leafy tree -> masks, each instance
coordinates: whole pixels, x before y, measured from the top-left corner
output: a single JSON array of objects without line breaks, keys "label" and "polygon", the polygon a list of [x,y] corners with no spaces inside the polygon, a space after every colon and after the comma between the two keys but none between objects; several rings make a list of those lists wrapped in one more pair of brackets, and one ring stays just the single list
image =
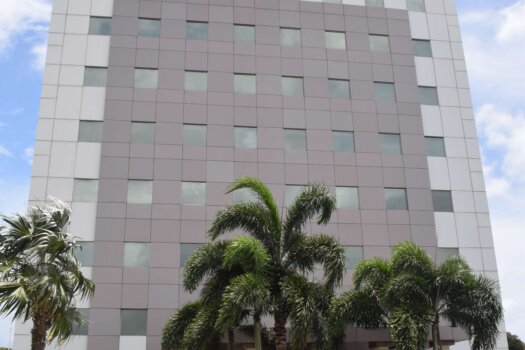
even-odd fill
[{"label": "leafy tree", "polygon": [[71,335],[74,324],[84,322],[75,306],[75,295],[82,299],[89,298],[93,295],[95,287],[92,281],[83,276],[80,265],[73,252],[80,247],[71,235],[64,230],[70,219],[71,209],[64,203],[55,199],[52,205],[44,207],[31,207],[27,215],[2,216],[5,226],[0,228],[0,311],[24,321],[33,320],[31,350],[43,350],[47,344],[56,339],[61,343],[67,340]]},{"label": "leafy tree", "polygon": [[509,349],[510,350],[525,350],[525,343],[523,343],[519,337],[509,332],[507,332],[507,338]]}]

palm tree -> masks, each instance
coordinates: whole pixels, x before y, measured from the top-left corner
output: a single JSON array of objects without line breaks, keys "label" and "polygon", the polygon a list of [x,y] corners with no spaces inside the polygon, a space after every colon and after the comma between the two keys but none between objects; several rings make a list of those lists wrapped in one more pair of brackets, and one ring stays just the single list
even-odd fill
[{"label": "palm tree", "polygon": [[30,207],[28,214],[2,218],[6,225],[0,229],[0,311],[16,318],[21,318],[24,322],[30,319],[33,321],[31,350],[43,350],[48,342],[56,339],[61,343],[70,337],[74,324],[84,322],[75,306],[75,295],[83,299],[93,296],[95,286],[92,281],[83,276],[80,265],[73,252],[80,247],[71,235],[63,230],[69,222],[71,211],[66,204],[58,200],[53,200],[53,204],[45,207]]},{"label": "palm tree", "polygon": [[495,282],[481,276],[475,276],[466,262],[460,257],[450,257],[437,266],[424,250],[411,242],[405,242],[394,247],[391,260],[374,258],[362,261],[357,267],[353,277],[355,289],[345,293],[334,301],[331,310],[330,323],[333,331],[332,336],[337,339],[344,337],[344,330],[347,324],[368,328],[388,327],[396,347],[401,350],[418,349],[425,345],[429,333],[432,333],[433,349],[441,349],[441,341],[439,331],[440,320],[445,319],[463,328],[469,336],[473,350],[494,349],[498,334],[498,325],[502,317],[502,308]]}]

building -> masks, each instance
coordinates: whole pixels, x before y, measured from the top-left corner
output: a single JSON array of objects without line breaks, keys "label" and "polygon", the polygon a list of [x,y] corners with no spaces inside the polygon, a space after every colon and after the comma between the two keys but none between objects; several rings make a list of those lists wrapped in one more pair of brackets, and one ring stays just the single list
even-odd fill
[{"label": "building", "polygon": [[[98,286],[93,301],[82,306],[91,324],[75,331],[80,335],[62,348],[80,350],[159,349],[162,323],[191,297],[180,288],[180,268],[192,251],[206,240],[205,230],[220,207],[242,198],[242,194],[224,196],[225,185],[238,176],[253,175],[268,183],[283,207],[304,184],[317,180],[328,185],[339,198],[339,209],[325,231],[339,238],[349,251],[348,270],[363,257],[388,256],[392,244],[409,239],[424,247],[438,261],[454,253],[465,257],[476,272],[498,279],[478,144],[457,15],[454,0],[365,0],[313,2],[294,0],[54,0],[36,143],[30,199],[34,203],[53,195],[72,203],[73,213],[71,229],[83,242],[82,261]],[[353,348],[365,349],[386,339],[383,333],[355,331],[347,338]],[[30,338],[27,326],[18,325],[14,349],[28,349]],[[441,335],[451,341],[465,339],[458,329],[444,326]],[[498,349],[507,348],[503,337]]]}]

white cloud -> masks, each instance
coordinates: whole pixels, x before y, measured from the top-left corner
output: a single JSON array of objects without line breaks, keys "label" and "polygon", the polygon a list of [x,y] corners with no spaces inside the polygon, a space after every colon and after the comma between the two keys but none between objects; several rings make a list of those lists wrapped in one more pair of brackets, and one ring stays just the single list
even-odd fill
[{"label": "white cloud", "polygon": [[32,165],[33,163],[34,152],[34,148],[32,147],[28,147],[24,149],[24,156],[23,154],[24,159],[26,159],[29,165]]},{"label": "white cloud", "polygon": [[31,52],[33,56],[34,61],[33,63],[33,67],[38,70],[43,70],[45,65],[46,54],[47,50],[47,43],[45,42],[36,45],[32,47]]},{"label": "white cloud", "polygon": [[11,158],[13,157],[12,153],[5,147],[1,145],[0,146],[0,157],[4,157]]}]

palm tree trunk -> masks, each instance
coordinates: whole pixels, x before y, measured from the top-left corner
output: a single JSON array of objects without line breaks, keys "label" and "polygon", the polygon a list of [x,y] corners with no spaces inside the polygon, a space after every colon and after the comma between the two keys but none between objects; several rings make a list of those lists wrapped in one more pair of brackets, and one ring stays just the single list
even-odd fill
[{"label": "palm tree trunk", "polygon": [[234,329],[230,328],[228,331],[228,349],[231,350],[235,350],[235,340]]},{"label": "palm tree trunk", "polygon": [[274,318],[274,329],[276,346],[276,350],[286,350],[287,348],[287,341],[286,318],[277,314]]},{"label": "palm tree trunk", "polygon": [[33,317],[33,327],[31,331],[31,350],[44,350],[46,345],[47,327],[46,317],[44,315],[42,311],[37,311]]},{"label": "palm tree trunk", "polygon": [[259,312],[255,312],[254,317],[254,330],[255,346],[255,350],[262,350],[262,343],[261,328],[262,328],[261,324],[261,320],[260,313]]},{"label": "palm tree trunk", "polygon": [[434,322],[432,326],[432,336],[433,350],[438,350],[441,348],[439,347],[438,346],[438,341],[439,323]]},{"label": "palm tree trunk", "polygon": [[438,349],[442,349],[441,339],[440,335],[439,320],[438,320],[436,328],[437,328],[437,334],[436,341],[438,345]]}]

